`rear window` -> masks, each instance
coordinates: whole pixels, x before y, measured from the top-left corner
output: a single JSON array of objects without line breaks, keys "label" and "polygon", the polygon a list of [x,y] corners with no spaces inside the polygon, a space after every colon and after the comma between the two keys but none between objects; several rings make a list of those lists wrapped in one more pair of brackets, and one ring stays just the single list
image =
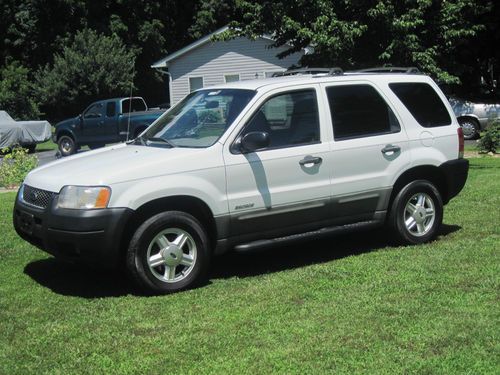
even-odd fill
[{"label": "rear window", "polygon": [[431,86],[425,83],[391,83],[388,85],[422,127],[436,127],[450,125],[451,123],[451,118],[445,106],[439,96]]}]

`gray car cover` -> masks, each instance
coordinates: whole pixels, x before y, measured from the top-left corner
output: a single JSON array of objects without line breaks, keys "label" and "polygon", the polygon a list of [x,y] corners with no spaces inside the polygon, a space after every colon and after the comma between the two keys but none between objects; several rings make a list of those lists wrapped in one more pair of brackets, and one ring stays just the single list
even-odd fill
[{"label": "gray car cover", "polygon": [[49,122],[45,121],[14,121],[8,113],[4,111],[0,111],[0,149],[17,145],[27,145],[45,142],[51,137],[51,126]]}]

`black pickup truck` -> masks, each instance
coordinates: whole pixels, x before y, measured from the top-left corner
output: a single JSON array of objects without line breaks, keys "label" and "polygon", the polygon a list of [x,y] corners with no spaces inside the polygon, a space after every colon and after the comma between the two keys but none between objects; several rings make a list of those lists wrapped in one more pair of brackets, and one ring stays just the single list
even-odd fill
[{"label": "black pickup truck", "polygon": [[153,110],[149,110],[143,98],[139,97],[116,98],[103,100],[95,102],[88,106],[84,112],[76,117],[64,120],[56,124],[53,139],[58,145],[59,150],[62,156],[70,155],[74,153],[82,146],[87,145],[92,149],[104,146],[106,144],[119,142],[135,138],[154,121],[162,114],[164,110],[157,109]]}]

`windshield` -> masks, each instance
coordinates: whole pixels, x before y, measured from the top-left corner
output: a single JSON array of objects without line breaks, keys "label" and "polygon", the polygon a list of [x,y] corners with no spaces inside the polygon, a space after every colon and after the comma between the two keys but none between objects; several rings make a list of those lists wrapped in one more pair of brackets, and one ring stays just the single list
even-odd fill
[{"label": "windshield", "polygon": [[255,91],[239,89],[214,89],[212,90],[202,90],[191,93],[178,104],[166,113],[141,136],[134,141],[135,144],[160,147],[189,147],[204,148],[213,145],[222,135],[249,102],[255,94]]}]

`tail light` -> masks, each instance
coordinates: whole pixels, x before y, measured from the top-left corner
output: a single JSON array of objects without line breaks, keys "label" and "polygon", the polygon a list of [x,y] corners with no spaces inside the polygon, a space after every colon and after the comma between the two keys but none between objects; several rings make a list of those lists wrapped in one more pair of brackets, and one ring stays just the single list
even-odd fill
[{"label": "tail light", "polygon": [[464,154],[464,139],[462,127],[459,126],[457,129],[458,140],[459,146],[459,150],[458,156],[459,158],[463,158]]}]

